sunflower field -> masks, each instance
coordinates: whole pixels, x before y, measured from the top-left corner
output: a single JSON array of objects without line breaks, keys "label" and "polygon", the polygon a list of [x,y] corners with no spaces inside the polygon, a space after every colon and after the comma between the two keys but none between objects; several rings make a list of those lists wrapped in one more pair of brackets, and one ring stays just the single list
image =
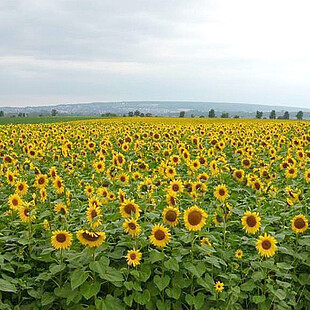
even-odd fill
[{"label": "sunflower field", "polygon": [[220,310],[241,309],[310,309],[310,237],[308,225],[310,207],[310,123],[293,121],[231,120],[148,118],[120,118],[54,123],[28,124],[9,124],[0,126],[0,200],[1,204],[0,235],[0,309],[102,309],[106,310],[137,309],[196,309]]}]

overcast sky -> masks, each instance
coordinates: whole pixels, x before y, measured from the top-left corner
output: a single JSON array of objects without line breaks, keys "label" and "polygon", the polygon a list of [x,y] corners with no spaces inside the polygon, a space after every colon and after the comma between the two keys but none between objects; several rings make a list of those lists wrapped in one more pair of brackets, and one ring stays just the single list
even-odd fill
[{"label": "overcast sky", "polygon": [[309,38],[310,20],[310,2],[306,0],[139,0],[0,0],[0,106],[17,106],[99,101],[150,100],[180,100],[238,102],[310,107],[310,42]]}]

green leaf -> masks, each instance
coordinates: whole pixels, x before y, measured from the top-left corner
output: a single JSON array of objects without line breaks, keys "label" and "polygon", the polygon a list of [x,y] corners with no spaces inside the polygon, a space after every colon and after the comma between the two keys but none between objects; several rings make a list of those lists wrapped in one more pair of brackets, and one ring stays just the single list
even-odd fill
[{"label": "green leaf", "polygon": [[265,278],[264,273],[261,271],[257,271],[252,274],[252,279],[255,281],[259,281]]},{"label": "green leaf", "polygon": [[14,284],[10,283],[10,282],[3,279],[0,279],[0,291],[9,292],[11,292],[15,293],[16,292],[16,288]]},{"label": "green leaf", "polygon": [[52,303],[55,299],[55,295],[51,293],[45,292],[44,292],[41,298],[41,305],[44,306],[45,306]]},{"label": "green leaf", "polygon": [[84,298],[88,300],[89,299],[94,296],[97,295],[100,290],[101,285],[100,282],[96,281],[91,281],[93,282],[84,282],[82,286],[80,287],[80,291]]},{"label": "green leaf", "polygon": [[244,291],[252,291],[256,286],[256,285],[252,279],[251,279],[247,281],[241,285],[241,290]]},{"label": "green leaf", "polygon": [[185,269],[186,269],[192,273],[195,276],[199,278],[203,275],[206,270],[206,267],[204,263],[200,262],[195,266],[195,265],[189,262],[188,262],[184,264]]},{"label": "green leaf", "polygon": [[169,284],[170,282],[170,277],[167,275],[163,276],[165,277],[161,277],[158,275],[157,274],[154,278],[154,282],[156,286],[157,286],[160,291],[164,290]]},{"label": "green leaf", "polygon": [[88,273],[85,271],[80,269],[76,269],[71,275],[71,286],[72,290],[73,290],[81,285],[85,282],[88,277]]},{"label": "green leaf", "polygon": [[286,292],[285,291],[281,289],[277,289],[274,293],[276,297],[280,299],[281,300],[285,299],[286,295]]},{"label": "green leaf", "polygon": [[90,269],[93,271],[94,271],[100,275],[105,273],[105,271],[109,265],[109,259],[105,257],[102,257],[99,261],[91,262],[89,265]]},{"label": "green leaf", "polygon": [[195,309],[197,309],[197,310],[201,308],[202,307],[204,303],[205,295],[201,292],[199,292],[195,297],[194,295],[193,302]]},{"label": "green leaf", "polygon": [[58,264],[52,264],[49,269],[52,274],[56,274],[64,270],[65,268],[65,264],[61,264],[57,265]]},{"label": "green leaf", "polygon": [[122,282],[123,281],[123,277],[122,273],[118,270],[117,269],[109,268],[105,273],[101,274],[100,275],[101,278],[106,280],[112,283],[118,282]]},{"label": "green leaf", "polygon": [[177,300],[180,298],[181,293],[181,289],[179,288],[172,288],[168,287],[165,291],[168,297],[173,298]]},{"label": "green leaf", "polygon": [[97,299],[95,300],[96,308],[99,310],[123,310],[125,309],[120,300],[120,299],[117,298],[110,295],[107,295],[105,299]]},{"label": "green leaf", "polygon": [[164,265],[167,269],[175,271],[177,271],[178,273],[179,269],[179,265],[176,259],[174,258],[170,258],[169,260],[164,263]]},{"label": "green leaf", "polygon": [[149,290],[146,289],[142,292],[144,293],[135,292],[133,293],[133,297],[136,302],[141,305],[144,305],[150,301],[150,296],[151,298]]},{"label": "green leaf", "polygon": [[154,262],[160,261],[164,259],[164,253],[162,252],[160,252],[156,250],[152,250],[150,253],[150,259],[151,263],[156,263]]},{"label": "green leaf", "polygon": [[256,304],[263,303],[265,300],[266,299],[264,295],[257,295],[253,296],[253,302]]},{"label": "green leaf", "polygon": [[125,296],[123,299],[127,306],[131,307],[132,305],[133,299],[133,295],[127,295],[129,296]]}]

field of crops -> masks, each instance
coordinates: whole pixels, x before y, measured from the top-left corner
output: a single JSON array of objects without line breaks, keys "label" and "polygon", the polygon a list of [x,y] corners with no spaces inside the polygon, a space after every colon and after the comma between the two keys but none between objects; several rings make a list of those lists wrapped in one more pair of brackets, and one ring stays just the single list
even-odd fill
[{"label": "field of crops", "polygon": [[306,122],[283,121],[172,119],[155,118],[151,119],[120,118],[39,124],[0,125],[0,199],[1,203],[0,234],[0,309],[103,309],[107,310],[136,309],[206,309],[210,310],[251,309],[310,309],[310,236],[308,227],[310,195],[310,124]]}]

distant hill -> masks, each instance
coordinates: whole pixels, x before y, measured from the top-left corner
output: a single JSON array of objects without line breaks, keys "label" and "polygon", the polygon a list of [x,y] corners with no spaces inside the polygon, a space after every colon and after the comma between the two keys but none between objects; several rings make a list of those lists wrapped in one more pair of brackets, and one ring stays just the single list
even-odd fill
[{"label": "distant hill", "polygon": [[103,102],[81,103],[61,104],[49,106],[6,107],[0,107],[0,110],[4,110],[5,115],[18,115],[20,112],[30,116],[41,115],[45,116],[51,114],[52,109],[56,109],[59,115],[73,115],[96,116],[106,113],[114,113],[118,115],[128,114],[128,112],[138,110],[142,113],[151,113],[152,115],[163,116],[178,116],[180,111],[185,111],[187,116],[193,115],[196,116],[207,116],[210,109],[214,109],[218,117],[224,112],[229,113],[230,117],[237,115],[241,117],[255,117],[256,110],[264,112],[264,117],[268,117],[271,110],[276,110],[277,116],[282,115],[285,110],[291,113],[291,118],[295,118],[295,113],[302,109],[305,117],[310,117],[310,109],[287,106],[276,106],[256,104],[233,103],[217,102],[199,102],[177,101],[125,101],[123,102]]}]

